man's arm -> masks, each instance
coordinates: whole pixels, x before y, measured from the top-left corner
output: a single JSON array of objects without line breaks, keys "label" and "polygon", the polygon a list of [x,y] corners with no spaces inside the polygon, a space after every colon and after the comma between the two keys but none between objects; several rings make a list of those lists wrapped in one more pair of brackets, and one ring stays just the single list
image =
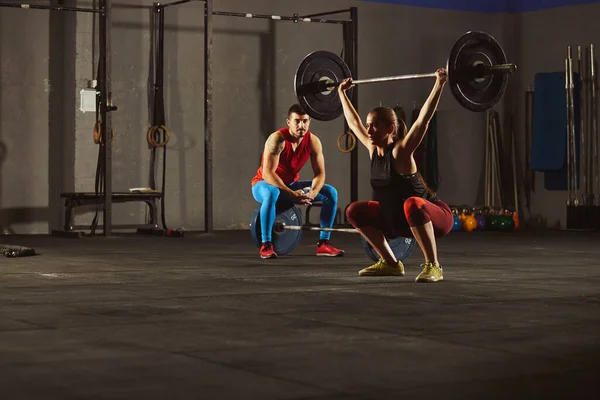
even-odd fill
[{"label": "man's arm", "polygon": [[313,134],[311,136],[311,145],[312,149],[311,156],[311,165],[313,170],[314,176],[311,187],[312,191],[308,193],[308,197],[312,199],[319,193],[323,186],[325,182],[326,175],[325,168],[325,162],[323,153],[322,148],[322,144],[319,138]]},{"label": "man's arm", "polygon": [[438,106],[446,80],[446,72],[443,68],[436,71],[436,81],[432,90],[429,96],[421,110],[417,119],[405,137],[399,141],[397,147],[401,148],[412,154],[418,147],[422,141],[428,128],[429,123],[435,112]]},{"label": "man's arm", "polygon": [[278,188],[283,192],[291,197],[294,197],[294,191],[289,188],[276,173],[276,170],[279,163],[279,158],[285,147],[285,139],[279,131],[276,131],[269,136],[265,143],[263,154],[263,170],[262,175],[264,180],[268,183]]}]

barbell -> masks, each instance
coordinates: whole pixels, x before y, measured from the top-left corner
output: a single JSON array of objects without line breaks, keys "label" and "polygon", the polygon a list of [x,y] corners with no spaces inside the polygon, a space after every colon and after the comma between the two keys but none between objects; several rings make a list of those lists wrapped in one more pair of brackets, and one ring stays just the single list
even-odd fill
[{"label": "barbell", "polygon": [[[499,102],[507,87],[509,75],[517,70],[516,65],[508,62],[504,51],[495,38],[485,32],[469,31],[461,36],[454,45],[447,60],[447,81],[451,91],[459,104],[471,111],[480,112],[487,110]],[[351,71],[342,58],[328,51],[318,50],[307,55],[298,66],[294,80],[295,91],[299,102],[312,118],[323,121],[333,120],[343,114],[343,109],[336,88],[344,79],[351,77]],[[353,84],[360,84],[436,77],[435,73],[420,73],[353,80]],[[351,97],[353,88],[346,93]]]},{"label": "barbell", "polygon": [[[356,229],[348,228],[325,228],[303,225],[301,211],[294,205],[283,202],[276,205],[276,215],[272,231],[272,241],[275,252],[279,255],[284,255],[289,253],[294,250],[301,240],[303,231],[323,231],[347,233],[359,233]],[[396,258],[401,261],[407,258],[412,252],[417,242],[412,238],[397,237],[398,238],[387,239],[389,245]],[[260,221],[260,205],[254,212],[250,225],[250,229],[253,240],[256,246],[260,248],[262,244],[262,239]],[[361,235],[361,245],[368,256],[375,261],[379,260],[379,255]]]}]

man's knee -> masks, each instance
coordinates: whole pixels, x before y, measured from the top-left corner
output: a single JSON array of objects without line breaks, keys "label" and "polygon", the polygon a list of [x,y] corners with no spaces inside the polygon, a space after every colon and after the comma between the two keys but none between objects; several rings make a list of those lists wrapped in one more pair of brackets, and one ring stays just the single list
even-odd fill
[{"label": "man's knee", "polygon": [[338,195],[337,189],[333,186],[325,183],[321,189],[320,194],[321,194],[329,199],[334,200],[332,201],[337,201]]},{"label": "man's knee", "polygon": [[276,203],[279,198],[280,194],[280,189],[272,185],[266,185],[262,194],[263,194],[263,203],[274,204]]}]

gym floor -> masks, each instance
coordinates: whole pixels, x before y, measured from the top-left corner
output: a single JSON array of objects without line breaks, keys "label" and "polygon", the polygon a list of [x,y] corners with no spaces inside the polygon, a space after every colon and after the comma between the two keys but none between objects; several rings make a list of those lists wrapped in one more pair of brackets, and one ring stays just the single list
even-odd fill
[{"label": "gym floor", "polygon": [[247,230],[173,238],[128,236],[71,239],[43,236],[3,237],[0,242],[33,247],[40,255],[22,258],[0,258],[2,277],[0,285],[0,386],[3,399],[57,399],[80,398],[109,399],[439,399],[598,399],[600,363],[600,251],[598,234],[563,232],[489,232],[453,233],[439,241],[446,281],[435,284],[415,284],[422,256],[418,249],[405,261],[407,277],[358,278],[357,271],[373,262],[365,255],[355,234],[333,234],[332,243],[347,250],[344,258],[315,258],[316,233],[308,231],[293,253],[275,260],[261,260]]}]

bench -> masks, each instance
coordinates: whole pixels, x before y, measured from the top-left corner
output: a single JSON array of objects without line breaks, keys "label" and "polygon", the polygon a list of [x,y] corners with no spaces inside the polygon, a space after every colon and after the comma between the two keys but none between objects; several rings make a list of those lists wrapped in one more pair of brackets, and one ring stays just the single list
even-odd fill
[{"label": "bench", "polygon": [[[113,192],[111,195],[112,203],[116,204],[134,202],[143,202],[148,205],[150,212],[150,221],[144,224],[128,225],[123,224],[119,225],[113,225],[113,229],[127,229],[150,230],[158,228],[158,200],[162,199],[164,193],[157,191],[143,193],[137,192]],[[64,230],[65,233],[73,232],[78,229],[89,229],[90,225],[73,225],[73,219],[74,209],[77,207],[93,205],[101,205],[100,210],[103,210],[104,198],[104,194],[97,194],[94,192],[68,192],[66,193],[61,193],[60,197],[65,199],[65,207]],[[98,228],[103,227],[99,223]]]}]

